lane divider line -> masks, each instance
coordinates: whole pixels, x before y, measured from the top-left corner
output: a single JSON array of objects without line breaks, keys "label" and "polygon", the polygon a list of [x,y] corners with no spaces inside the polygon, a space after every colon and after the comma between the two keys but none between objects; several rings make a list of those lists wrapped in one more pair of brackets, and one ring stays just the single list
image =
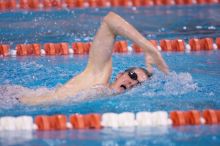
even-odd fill
[{"label": "lane divider line", "polygon": [[[39,56],[47,55],[51,56],[56,55],[67,55],[71,54],[80,55],[88,54],[92,44],[91,42],[75,42],[70,45],[68,43],[64,42],[59,42],[61,43],[46,43],[42,45],[37,43],[31,44],[17,44],[15,48],[10,50],[10,45],[6,44],[0,44],[0,56],[28,56],[32,55]],[[158,41],[156,40],[150,40],[150,41],[154,47],[160,51],[169,52],[186,52],[201,51],[205,51],[220,50],[220,37],[218,37],[214,40],[213,38],[191,38],[187,43],[185,40],[179,39],[175,39],[171,40],[167,39],[163,39]],[[132,52],[139,53],[143,52],[143,49],[138,46],[139,45],[133,44],[129,46],[127,41],[117,41],[116,43],[115,41],[113,52],[116,53],[127,53]]]},{"label": "lane divider line", "polygon": [[117,113],[108,113],[100,114],[96,113],[84,114],[85,115],[79,114],[73,114],[68,116],[61,114],[53,115],[47,116],[49,115],[41,115],[35,116],[34,121],[31,116],[27,116],[11,117],[7,116],[3,117],[0,117],[0,131],[4,131],[6,130],[10,131],[21,130],[38,130],[42,131],[57,130],[80,129],[91,129],[114,128],[118,128],[141,127],[150,127],[167,126],[171,126],[175,127],[180,126],[188,126],[186,125],[196,126],[204,124],[207,125],[215,125],[220,124],[220,110],[206,109],[201,112],[197,110],[181,111],[178,110],[169,112],[163,111],[148,112],[144,111],[136,113],[129,112]]},{"label": "lane divider line", "polygon": [[82,8],[95,8],[116,7],[135,7],[146,6],[144,7],[151,6],[160,6],[181,5],[193,5],[197,4],[200,5],[219,4],[220,2],[220,1],[216,0],[0,0],[0,11],[16,10],[20,9],[21,10],[41,10],[60,9],[64,9],[69,8],[67,9]]}]

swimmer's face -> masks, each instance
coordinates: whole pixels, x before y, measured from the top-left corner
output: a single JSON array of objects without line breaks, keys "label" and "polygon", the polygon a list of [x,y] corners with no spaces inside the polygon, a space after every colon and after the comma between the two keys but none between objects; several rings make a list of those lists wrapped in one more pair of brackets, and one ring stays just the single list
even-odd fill
[{"label": "swimmer's face", "polygon": [[115,82],[111,85],[112,88],[118,92],[122,92],[128,89],[130,89],[135,86],[148,79],[148,77],[145,72],[141,69],[137,68],[138,69],[135,69],[131,71],[120,73],[117,75]]}]

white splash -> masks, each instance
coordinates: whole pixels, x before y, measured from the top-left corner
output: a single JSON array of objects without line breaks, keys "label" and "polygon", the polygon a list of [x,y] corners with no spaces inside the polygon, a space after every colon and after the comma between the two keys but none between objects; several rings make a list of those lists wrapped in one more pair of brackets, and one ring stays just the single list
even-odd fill
[{"label": "white splash", "polygon": [[173,96],[182,95],[191,92],[196,91],[198,88],[197,83],[194,82],[192,76],[188,73],[180,73],[172,72],[168,75],[167,76],[157,71],[154,75],[152,79],[148,81],[147,82],[144,88],[147,88],[143,94],[145,96]]}]

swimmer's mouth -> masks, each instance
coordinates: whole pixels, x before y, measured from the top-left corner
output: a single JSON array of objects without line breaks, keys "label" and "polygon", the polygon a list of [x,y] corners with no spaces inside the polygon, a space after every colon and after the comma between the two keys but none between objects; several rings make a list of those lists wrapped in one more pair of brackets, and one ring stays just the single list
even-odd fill
[{"label": "swimmer's mouth", "polygon": [[128,88],[124,85],[119,86],[125,90]]}]

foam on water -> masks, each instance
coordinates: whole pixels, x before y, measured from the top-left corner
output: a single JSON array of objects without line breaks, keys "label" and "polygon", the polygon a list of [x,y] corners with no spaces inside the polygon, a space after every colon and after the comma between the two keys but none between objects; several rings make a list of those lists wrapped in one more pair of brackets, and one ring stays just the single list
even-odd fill
[{"label": "foam on water", "polygon": [[180,73],[172,72],[167,76],[158,71],[157,70],[151,80],[147,81],[147,83],[145,86],[146,90],[147,89],[145,93],[142,94],[145,96],[173,96],[182,95],[191,92],[195,91],[199,88],[198,87],[197,83],[194,82],[192,76],[188,73]]}]

